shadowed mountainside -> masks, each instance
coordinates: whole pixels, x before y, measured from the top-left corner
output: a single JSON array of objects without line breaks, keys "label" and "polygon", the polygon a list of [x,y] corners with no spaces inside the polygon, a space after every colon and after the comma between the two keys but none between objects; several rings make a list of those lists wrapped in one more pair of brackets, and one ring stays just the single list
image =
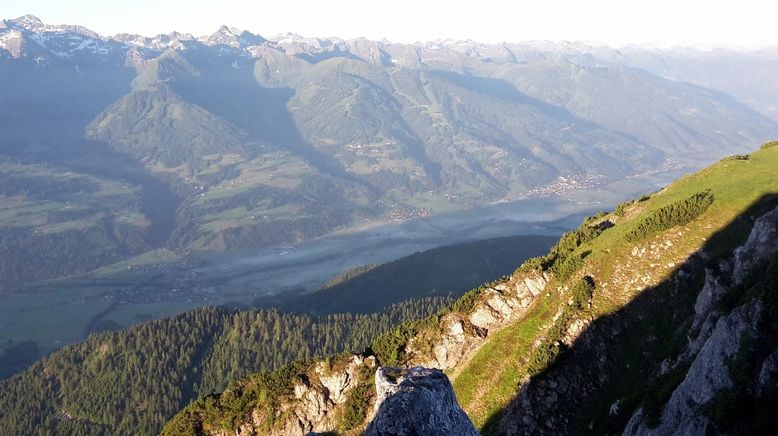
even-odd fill
[{"label": "shadowed mountainside", "polygon": [[[517,385],[519,394],[501,410],[491,415],[483,426],[484,434],[600,434],[621,432],[631,417],[640,409],[649,429],[655,426],[667,401],[685,378],[692,379],[688,371],[697,355],[688,349],[701,333],[698,318],[708,316],[706,309],[713,313],[713,324],[759,299],[766,305],[774,305],[775,293],[773,269],[763,267],[776,264],[778,257],[768,254],[744,271],[719,271],[725,260],[731,258],[750,236],[754,220],[778,208],[778,193],[761,197],[730,223],[710,237],[703,246],[671,271],[668,279],[642,290],[624,306],[611,313],[597,317],[583,313],[577,316],[587,324],[571,335],[571,329],[562,332],[561,342],[547,366]],[[744,404],[702,403],[688,414],[708,418],[707,427],[716,434],[735,430],[735,434],[767,434],[770,408],[777,398],[773,391],[758,410],[743,411]],[[757,313],[759,329],[741,337],[734,333],[735,347],[724,351],[727,359],[759,359],[751,364],[759,370],[778,344],[776,308],[772,307]],[[715,271],[722,283],[734,283],[733,274],[750,275],[743,287],[758,290],[745,298],[717,295],[701,310],[701,302]],[[718,377],[734,377],[734,383],[758,385],[753,372],[744,380],[739,368],[729,367],[731,372],[719,373]],[[735,401],[761,401],[753,387],[729,384],[735,389],[750,392]],[[713,390],[712,401],[725,401],[726,390]],[[726,292],[733,295],[750,293],[733,287]],[[741,340],[748,342],[748,348],[740,349]],[[778,221],[772,221],[768,224],[775,229]],[[724,407],[714,413],[713,407]],[[591,277],[597,287],[597,278]],[[744,412],[747,416],[734,416]]]},{"label": "shadowed mountainside", "polygon": [[281,305],[283,309],[321,314],[342,311],[354,313],[369,313],[398,301],[425,296],[458,295],[483,283],[511,272],[519,259],[525,259],[544,253],[558,237],[551,236],[520,235],[441,247],[411,255],[370,269],[349,279],[312,293],[301,296]]}]

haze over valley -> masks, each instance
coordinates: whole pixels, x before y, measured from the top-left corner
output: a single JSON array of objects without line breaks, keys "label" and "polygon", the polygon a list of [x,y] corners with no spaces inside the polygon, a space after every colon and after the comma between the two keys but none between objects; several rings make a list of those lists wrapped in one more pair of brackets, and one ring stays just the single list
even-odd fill
[{"label": "haze over valley", "polygon": [[755,0],[626,2],[614,0],[513,3],[495,0],[361,2],[356,0],[260,2],[246,0],[194,1],[3,0],[0,10],[0,435],[308,436],[593,435],[773,435],[778,407],[778,48],[771,5]]},{"label": "haze over valley", "polygon": [[577,225],[584,215],[607,209],[628,198],[653,191],[681,175],[733,154],[748,153],[778,133],[778,49],[664,49],[543,42],[489,44],[452,40],[407,44],[371,40],[259,35],[225,26],[204,37],[184,34],[101,36],[81,26],[45,24],[32,15],[0,21],[0,350],[20,341],[34,341],[45,353],[100,329],[121,327],[205,305],[228,304],[251,305],[271,295],[315,290],[335,274],[367,264],[382,263],[442,245],[517,234],[557,235]]}]

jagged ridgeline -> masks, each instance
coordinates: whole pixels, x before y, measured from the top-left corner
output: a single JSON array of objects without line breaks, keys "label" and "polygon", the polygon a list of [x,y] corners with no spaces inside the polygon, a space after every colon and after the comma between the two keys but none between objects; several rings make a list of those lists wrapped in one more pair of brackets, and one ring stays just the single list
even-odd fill
[{"label": "jagged ridgeline", "polygon": [[374,410],[372,373],[377,365],[419,365],[444,369],[452,381],[459,403],[483,434],[541,434],[668,433],[674,429],[751,434],[763,432],[776,408],[778,361],[778,307],[775,290],[778,238],[778,146],[771,142],[749,156],[733,156],[656,192],[585,220],[579,228],[564,235],[546,256],[529,260],[510,276],[470,291],[446,309],[423,320],[404,323],[375,339],[365,355],[344,355],[324,361],[300,362],[274,372],[254,375],[233,384],[225,392],[195,401],[168,423],[163,434],[299,434],[330,431],[356,435],[365,428]]}]

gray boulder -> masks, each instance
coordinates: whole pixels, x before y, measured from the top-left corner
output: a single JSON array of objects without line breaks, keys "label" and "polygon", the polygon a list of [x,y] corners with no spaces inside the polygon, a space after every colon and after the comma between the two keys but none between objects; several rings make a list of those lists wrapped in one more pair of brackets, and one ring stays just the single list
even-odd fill
[{"label": "gray boulder", "polygon": [[441,370],[418,367],[408,369],[381,367],[376,372],[375,378],[377,395],[375,416],[364,434],[368,436],[385,435],[475,435],[479,434],[456,400],[451,383]]}]

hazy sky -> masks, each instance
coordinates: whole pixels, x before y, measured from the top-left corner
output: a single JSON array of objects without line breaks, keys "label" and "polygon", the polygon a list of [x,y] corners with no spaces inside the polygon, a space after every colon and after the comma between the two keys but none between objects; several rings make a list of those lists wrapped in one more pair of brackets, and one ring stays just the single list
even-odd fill
[{"label": "hazy sky", "polygon": [[618,45],[631,43],[680,44],[778,45],[778,34],[773,30],[776,11],[769,0],[743,0],[731,1],[709,0],[554,0],[513,1],[481,0],[472,1],[442,0],[353,0],[311,1],[287,0],[260,1],[238,0],[0,0],[0,18],[13,18],[30,12],[49,24],[79,24],[105,35],[127,32],[151,35],[175,30],[199,35],[210,34],[223,24],[233,26],[266,36],[289,32],[310,36],[366,37],[401,42],[423,41],[447,38],[470,39],[486,42],[537,40],[586,40]]}]

